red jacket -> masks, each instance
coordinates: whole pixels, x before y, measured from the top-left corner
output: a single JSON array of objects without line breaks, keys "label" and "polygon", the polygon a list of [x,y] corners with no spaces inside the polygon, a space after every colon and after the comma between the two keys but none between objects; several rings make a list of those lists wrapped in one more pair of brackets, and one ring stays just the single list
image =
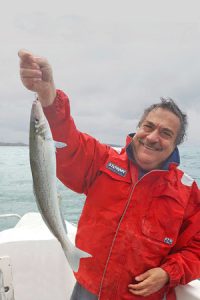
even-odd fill
[{"label": "red jacket", "polygon": [[[78,225],[76,243],[79,248],[91,254],[92,258],[82,259],[79,270],[75,275],[78,282],[91,292],[97,294],[101,300],[131,300],[135,299],[162,300],[164,293],[179,284],[185,284],[194,279],[200,277],[200,192],[195,182],[180,170],[178,169],[176,164],[171,164],[168,170],[157,170],[151,171],[138,180],[138,170],[136,165],[128,159],[126,152],[123,148],[120,154],[106,145],[100,143],[89,135],[79,132],[70,116],[69,98],[62,92],[58,90],[56,99],[53,105],[44,109],[46,115],[49,121],[55,141],[65,142],[68,147],[57,150],[57,175],[62,182],[71,189],[79,193],[85,193],[87,197]],[[134,277],[154,267],[160,267],[167,271],[170,277],[170,284],[149,297],[133,296],[128,290],[128,284],[134,283]],[[131,142],[132,138],[128,137],[127,144]],[[167,299],[176,299],[171,295]]]}]

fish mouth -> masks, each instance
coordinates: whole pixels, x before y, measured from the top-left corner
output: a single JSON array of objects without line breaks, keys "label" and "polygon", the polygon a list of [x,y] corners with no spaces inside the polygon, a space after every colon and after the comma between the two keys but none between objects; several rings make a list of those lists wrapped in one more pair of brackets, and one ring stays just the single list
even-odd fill
[{"label": "fish mouth", "polygon": [[41,117],[41,108],[42,110],[40,102],[38,100],[34,100],[32,106],[32,116],[33,116],[32,120],[37,123],[40,121]]},{"label": "fish mouth", "polygon": [[40,136],[44,139],[48,138],[47,137],[47,131],[46,124],[44,116],[43,111],[41,104],[38,100],[34,100],[32,105],[31,118],[31,124],[32,132],[33,132],[35,136]]},{"label": "fish mouth", "polygon": [[40,102],[38,101],[40,100],[34,100],[32,104],[31,115],[31,123],[32,123],[36,125],[42,124],[44,123],[43,116],[43,110]]},{"label": "fish mouth", "polygon": [[161,151],[164,149],[161,147],[150,144],[144,142],[143,139],[139,138],[138,137],[138,142],[147,149],[153,151]]}]

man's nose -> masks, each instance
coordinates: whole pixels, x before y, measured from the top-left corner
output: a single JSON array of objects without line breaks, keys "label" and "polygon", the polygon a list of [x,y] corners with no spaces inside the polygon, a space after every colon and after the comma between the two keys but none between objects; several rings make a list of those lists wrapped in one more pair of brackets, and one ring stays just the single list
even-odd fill
[{"label": "man's nose", "polygon": [[159,141],[159,131],[156,129],[154,130],[147,135],[146,138],[149,142],[153,143],[154,141],[154,143]]}]

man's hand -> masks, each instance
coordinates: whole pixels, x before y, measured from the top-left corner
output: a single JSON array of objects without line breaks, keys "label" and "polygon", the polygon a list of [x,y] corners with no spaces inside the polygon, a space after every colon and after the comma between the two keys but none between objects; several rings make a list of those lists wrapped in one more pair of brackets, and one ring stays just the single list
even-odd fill
[{"label": "man's hand", "polygon": [[26,88],[37,93],[42,106],[47,106],[52,104],[56,96],[56,92],[53,79],[52,71],[51,67],[48,62],[45,58],[35,56],[31,53],[25,50],[21,50],[17,53],[20,59],[20,74],[22,82]]},{"label": "man's hand", "polygon": [[169,277],[168,273],[161,268],[153,268],[140,275],[135,277],[135,280],[139,282],[140,283],[135,284],[131,284],[127,287],[132,294],[142,296],[147,296],[152,294],[156,292],[162,288],[169,281]]}]

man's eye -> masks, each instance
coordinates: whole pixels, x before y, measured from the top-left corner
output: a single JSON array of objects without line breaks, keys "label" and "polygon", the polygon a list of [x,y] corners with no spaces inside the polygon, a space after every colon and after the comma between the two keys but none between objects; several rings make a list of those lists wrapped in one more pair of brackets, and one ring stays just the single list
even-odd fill
[{"label": "man's eye", "polygon": [[144,124],[143,127],[145,130],[151,130],[152,128],[152,126],[147,124]]},{"label": "man's eye", "polygon": [[162,134],[164,137],[172,137],[171,133],[166,131],[163,131]]}]

